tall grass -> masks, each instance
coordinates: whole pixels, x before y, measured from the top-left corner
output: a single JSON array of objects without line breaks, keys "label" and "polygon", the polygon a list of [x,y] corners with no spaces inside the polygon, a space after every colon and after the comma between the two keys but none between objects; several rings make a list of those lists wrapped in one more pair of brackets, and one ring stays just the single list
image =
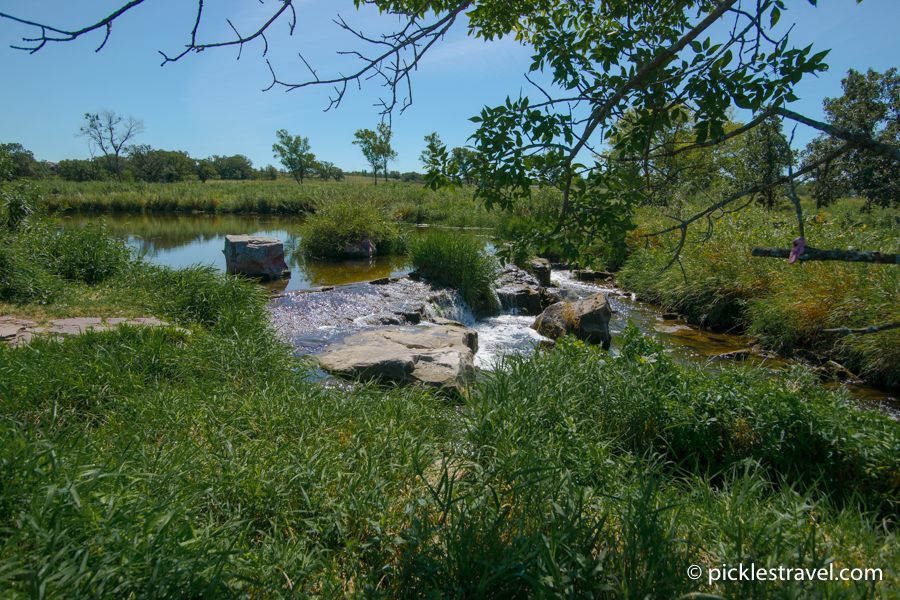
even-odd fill
[{"label": "tall grass", "polygon": [[377,255],[405,254],[408,246],[408,235],[387,219],[381,209],[367,202],[355,202],[348,200],[329,204],[310,216],[300,229],[300,249],[303,254],[314,257],[336,257],[351,244],[367,241],[374,242]]},{"label": "tall grass", "polygon": [[474,237],[454,235],[445,232],[433,232],[413,240],[409,252],[411,265],[425,278],[440,285],[444,285],[458,290],[465,301],[474,309],[493,310],[498,302],[493,287],[499,272],[499,265],[496,259],[486,251],[484,240]]},{"label": "tall grass", "polygon": [[[619,283],[646,298],[685,314],[694,322],[722,330],[744,330],[760,338],[764,345],[790,357],[796,352],[817,360],[835,359],[873,383],[900,386],[900,333],[888,331],[874,335],[824,336],[818,330],[845,326],[853,328],[900,321],[900,305],[893,301],[900,292],[900,271],[894,266],[828,262],[788,265],[783,261],[750,257],[753,246],[788,248],[796,234],[794,216],[788,211],[768,211],[755,207],[715,220],[712,238],[702,243],[686,245],[680,262],[662,273],[662,269],[671,257],[676,238],[651,239],[649,245],[637,244],[618,277]],[[858,203],[850,200],[823,211],[807,210],[806,232],[809,245],[820,248],[853,248],[897,253],[896,211],[885,210],[859,214]],[[664,221],[657,211],[644,211],[639,217],[642,234],[662,228]],[[684,207],[685,215],[696,207]]]},{"label": "tall grass", "polygon": [[[806,370],[772,375],[742,368],[717,372],[676,365],[659,345],[628,328],[619,358],[580,342],[563,338],[552,351],[508,356],[476,383],[465,407],[422,389],[327,385],[273,333],[261,289],[246,281],[199,268],[171,270],[137,261],[97,283],[60,279],[60,299],[100,295],[123,311],[145,310],[188,328],[122,328],[54,341],[37,338],[24,347],[0,346],[0,598],[129,598],[622,598],[892,598],[900,593],[900,548],[896,521],[900,499],[900,423],[874,412],[862,412],[843,395],[824,391]],[[687,566],[716,567],[753,563],[773,568],[881,568],[883,582],[710,582],[688,578]],[[45,305],[24,301],[15,308],[26,317],[45,311]]]},{"label": "tall grass", "polygon": [[[463,411],[422,390],[360,386],[340,391],[316,383],[261,321],[226,317],[187,336],[171,330],[121,330],[15,349],[0,348],[0,436],[0,589],[4,598],[149,598],[522,597],[675,598],[695,593],[735,598],[894,596],[900,588],[896,528],[877,516],[895,511],[898,425],[880,415],[860,412],[798,375],[780,381],[742,370],[723,375],[674,366],[657,346],[630,333],[621,359],[565,339],[553,352],[509,357],[482,382]],[[834,561],[836,566],[881,568],[885,581],[849,585],[813,581],[717,583],[689,580],[686,567],[754,562],[776,566],[818,568]],[[808,443],[818,443],[832,452],[808,451]]]}]

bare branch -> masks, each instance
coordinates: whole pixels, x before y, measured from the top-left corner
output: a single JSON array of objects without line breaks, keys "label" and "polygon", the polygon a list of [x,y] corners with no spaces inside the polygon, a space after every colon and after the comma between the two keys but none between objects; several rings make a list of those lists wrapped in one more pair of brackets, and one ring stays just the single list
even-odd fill
[{"label": "bare branch", "polygon": [[[822,250],[806,246],[805,252],[798,257],[799,262],[814,261],[834,261],[891,264],[900,264],[900,254],[885,254],[877,252],[842,250]],[[790,255],[790,250],[784,249],[762,248],[754,248],[750,254],[755,257],[788,259]]]},{"label": "bare branch", "polygon": [[896,329],[900,329],[900,322],[879,326],[871,326],[863,328],[851,329],[844,327],[840,328],[819,330],[818,333],[825,334],[845,335],[850,334],[869,334]]}]

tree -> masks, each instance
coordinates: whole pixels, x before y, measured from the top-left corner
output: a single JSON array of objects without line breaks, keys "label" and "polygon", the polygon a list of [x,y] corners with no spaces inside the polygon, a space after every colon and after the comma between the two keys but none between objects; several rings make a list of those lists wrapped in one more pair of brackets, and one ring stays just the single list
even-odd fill
[{"label": "tree", "polygon": [[471,149],[459,147],[456,147],[451,150],[451,159],[456,166],[456,169],[459,174],[461,180],[470,185],[474,180],[473,175],[477,167],[480,157],[479,153]]},{"label": "tree", "polygon": [[740,159],[736,165],[736,175],[733,187],[734,191],[760,186],[764,188],[757,196],[758,202],[767,208],[772,209],[778,205],[780,200],[787,197],[786,184],[777,185],[776,182],[783,178],[793,163],[793,154],[789,142],[782,132],[782,119],[778,117],[770,117],[742,136],[744,140],[743,152],[740,153]]},{"label": "tree", "polygon": [[438,168],[447,161],[447,151],[446,147],[442,142],[437,132],[433,132],[423,137],[426,143],[426,147],[420,155],[419,159],[426,170],[433,168]]},{"label": "tree", "polygon": [[328,161],[323,161],[318,164],[316,171],[321,180],[328,181],[329,179],[333,179],[336,181],[341,181],[344,177],[343,171],[332,163]]},{"label": "tree", "polygon": [[199,159],[196,164],[196,174],[199,180],[204,183],[209,179],[216,177],[218,173],[215,167],[209,159]]},{"label": "tree", "polygon": [[127,143],[143,131],[143,122],[130,115],[126,117],[104,108],[97,113],[85,113],[84,118],[85,122],[79,129],[78,136],[86,139],[89,145],[100,149],[103,154],[110,172],[116,175],[120,182],[123,178],[122,173],[121,156]]},{"label": "tree", "polygon": [[392,149],[390,144],[392,133],[389,125],[380,122],[375,131],[367,129],[360,129],[355,134],[356,140],[352,143],[359,146],[369,164],[373,169],[375,186],[377,183],[377,174],[380,168],[385,175],[386,180],[387,167],[390,162],[396,159],[397,153]]},{"label": "tree", "polygon": [[300,136],[292,136],[285,129],[281,129],[276,132],[277,141],[272,147],[274,155],[301,186],[304,178],[312,174],[316,164],[315,155],[310,152],[310,145],[308,139]]},{"label": "tree", "polygon": [[135,179],[148,182],[163,182],[168,183],[187,180],[191,176],[196,173],[196,162],[184,151],[176,151],[154,150],[148,145],[133,145],[128,148],[128,165]]},{"label": "tree", "polygon": [[[871,69],[864,75],[852,69],[842,81],[843,95],[838,98],[826,98],[823,103],[827,124],[868,137],[890,146],[900,147],[900,74],[893,68],[882,74]],[[818,207],[829,205],[842,196],[853,193],[866,198],[868,206],[900,206],[900,162],[888,156],[874,154],[858,147],[823,164],[813,170],[811,191]],[[819,162],[842,146],[843,139],[824,133],[808,144],[803,153],[803,165]]]},{"label": "tree", "polygon": [[4,144],[0,143],[0,153],[6,155],[7,167],[11,172],[13,178],[39,179],[44,177],[46,173],[44,165],[35,160],[32,152],[27,150],[20,143],[8,143]]},{"label": "tree", "polygon": [[237,154],[229,157],[214,155],[207,159],[216,171],[219,178],[229,180],[242,180],[253,179],[256,173],[251,160],[245,156]]}]

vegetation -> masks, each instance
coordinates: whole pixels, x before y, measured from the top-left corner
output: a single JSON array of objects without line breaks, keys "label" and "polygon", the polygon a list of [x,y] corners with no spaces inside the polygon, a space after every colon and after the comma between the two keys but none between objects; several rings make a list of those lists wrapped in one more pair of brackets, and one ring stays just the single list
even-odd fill
[{"label": "vegetation", "polygon": [[405,254],[409,243],[406,232],[391,223],[382,210],[373,204],[363,201],[346,200],[330,203],[309,217],[300,230],[300,249],[305,255],[315,257],[332,257],[341,255],[348,246],[362,242],[369,241],[375,244],[375,253],[380,255]]},{"label": "vegetation", "polygon": [[383,172],[385,181],[387,181],[388,164],[397,158],[397,153],[392,149],[390,142],[393,134],[388,124],[383,122],[377,126],[376,131],[365,129],[358,130],[355,134],[356,140],[352,143],[359,146],[368,163],[372,166],[374,178],[374,184],[377,185],[377,179],[379,168]]},{"label": "vegetation", "polygon": [[[508,357],[479,383],[463,410],[419,388],[331,388],[309,378],[309,372],[268,329],[261,297],[249,283],[200,270],[170,271],[142,266],[99,286],[153,284],[165,315],[193,331],[127,328],[54,342],[36,340],[24,348],[0,347],[0,436],[0,588],[7,599],[27,598],[40,589],[44,598],[199,597],[233,598],[454,596],[479,598],[587,595],[614,598],[676,597],[697,592],[735,598],[893,596],[900,587],[897,534],[884,516],[896,514],[900,425],[874,412],[859,412],[841,396],[825,393],[800,371],[778,380],[740,369],[719,374],[675,366],[659,346],[629,331],[618,360],[576,341],[563,340],[553,352]],[[708,583],[687,578],[689,564],[710,568],[754,561],[771,566],[881,569],[883,581],[846,583],[808,581]]]},{"label": "vegetation", "polygon": [[[843,95],[838,98],[826,98],[823,103],[827,121],[830,125],[871,137],[889,146],[900,147],[900,74],[893,68],[882,74],[871,69],[864,75],[851,69],[842,81]],[[853,150],[821,165],[814,171],[812,191],[817,207],[828,206],[841,197],[852,193],[867,199],[866,207],[900,207],[900,162],[888,156],[876,156],[858,149]],[[807,146],[803,154],[804,164],[811,165],[840,148],[840,142],[836,138],[821,134]]]},{"label": "vegetation", "polygon": [[119,182],[123,181],[121,158],[126,149],[126,144],[136,136],[143,132],[143,122],[130,115],[126,118],[124,115],[120,115],[109,109],[104,108],[97,113],[85,113],[84,118],[85,122],[79,129],[78,135],[86,139],[92,156],[97,148],[101,151],[108,171],[116,176]]},{"label": "vegetation", "polygon": [[409,252],[411,264],[422,277],[437,284],[448,286],[457,290],[465,301],[475,310],[487,308],[493,311],[498,303],[493,287],[499,272],[499,263],[486,249],[483,239],[474,237],[454,235],[443,232],[433,232],[413,240]]},{"label": "vegetation", "polygon": [[277,141],[272,147],[275,158],[278,158],[287,171],[294,177],[298,184],[302,185],[303,179],[314,172],[316,163],[315,155],[311,153],[309,140],[300,136],[291,136],[285,129],[281,129],[276,132]]},{"label": "vegetation", "polygon": [[[900,291],[900,270],[889,265],[807,263],[790,265],[785,262],[749,258],[752,247],[784,247],[792,236],[795,217],[792,210],[768,211],[755,207],[714,220],[712,237],[703,243],[685,245],[679,262],[663,272],[679,239],[677,234],[652,240],[649,245],[637,242],[616,281],[643,297],[686,315],[694,323],[720,330],[744,330],[760,339],[762,344],[786,356],[801,355],[818,362],[834,359],[870,382],[894,386],[900,385],[900,335],[895,331],[869,335],[838,336],[819,334],[819,329],[866,326],[900,321],[900,310],[893,300]],[[896,233],[900,218],[895,210],[858,211],[863,201],[849,199],[817,212],[808,200],[806,226],[809,243],[826,248],[845,246],[888,252],[898,252]],[[656,209],[647,208],[638,212],[639,233],[665,227],[667,219]],[[696,207],[688,205],[682,209],[685,215]]]},{"label": "vegetation", "polygon": [[[472,189],[457,191],[424,189],[421,185],[398,182],[376,187],[361,183],[362,178],[351,178],[341,182],[318,182],[300,187],[286,180],[241,182],[216,181],[204,186],[193,183],[160,184],[103,182],[80,183],[51,180],[36,182],[35,187],[41,197],[41,205],[53,212],[70,210],[104,212],[179,212],[300,214],[312,212],[331,203],[344,202],[348,198],[373,203],[398,222],[438,224],[457,227],[491,227],[507,217],[499,211],[489,211],[472,200]],[[542,196],[534,201],[546,202],[549,196]],[[531,207],[523,205],[520,210],[530,212]]]}]

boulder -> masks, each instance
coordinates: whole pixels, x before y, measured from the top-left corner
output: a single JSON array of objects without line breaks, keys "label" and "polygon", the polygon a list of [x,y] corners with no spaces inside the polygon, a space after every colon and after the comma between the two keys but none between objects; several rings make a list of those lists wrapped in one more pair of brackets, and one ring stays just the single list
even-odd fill
[{"label": "boulder", "polygon": [[502,309],[507,310],[517,309],[528,315],[538,315],[541,311],[541,285],[537,278],[527,271],[512,264],[506,264],[497,281],[496,293]]},{"label": "boulder", "polygon": [[475,378],[473,356],[477,349],[477,332],[462,326],[452,325],[439,325],[425,328],[408,327],[390,328],[366,331],[349,336],[340,343],[329,347],[316,357],[326,371],[339,375],[359,377],[363,379],[379,379],[408,384],[416,383],[448,391],[458,391]]},{"label": "boulder", "polygon": [[570,301],[574,301],[578,299],[578,295],[573,290],[562,288],[543,288],[541,291],[541,300],[542,308],[546,309],[548,307],[559,302]]},{"label": "boulder", "polygon": [[601,271],[594,271],[590,269],[586,269],[582,270],[576,270],[572,271],[572,277],[579,281],[586,282],[604,281],[613,277],[612,273]]},{"label": "boulder", "polygon": [[525,268],[528,272],[535,276],[541,286],[546,287],[551,286],[551,264],[549,260],[545,258],[535,258],[526,263]]},{"label": "boulder", "polygon": [[276,279],[290,276],[290,271],[285,261],[283,244],[279,239],[266,237],[242,235],[226,235],[224,252],[226,261],[226,271],[231,274],[241,274],[252,277],[260,277],[266,279]]},{"label": "boulder", "polygon": [[529,315],[540,315],[542,308],[542,295],[539,291],[527,286],[521,285],[513,285],[511,286],[505,286],[497,290],[497,294],[503,309],[506,310],[518,309],[522,314]]},{"label": "boulder", "polygon": [[349,244],[343,249],[341,250],[340,254],[342,257],[353,258],[363,258],[375,256],[376,250],[375,243],[368,239],[365,239],[360,241]]},{"label": "boulder", "polygon": [[559,302],[550,306],[540,315],[532,326],[537,332],[546,337],[554,339],[570,334],[588,342],[602,345],[603,349],[609,349],[611,342],[611,336],[608,325],[612,312],[607,299],[603,293],[598,293],[576,301]]}]

